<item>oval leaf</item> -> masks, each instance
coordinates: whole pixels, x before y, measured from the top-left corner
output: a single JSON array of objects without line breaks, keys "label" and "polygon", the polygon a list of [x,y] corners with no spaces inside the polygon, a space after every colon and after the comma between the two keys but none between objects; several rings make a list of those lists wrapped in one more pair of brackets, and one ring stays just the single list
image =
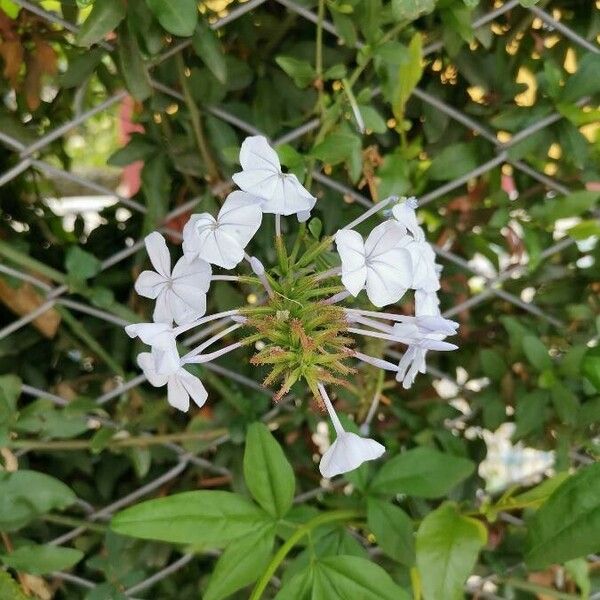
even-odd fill
[{"label": "oval leaf", "polygon": [[370,490],[376,493],[393,495],[401,493],[424,498],[438,498],[444,496],[454,487],[473,473],[475,465],[470,460],[452,455],[442,453],[434,449],[426,447],[419,447],[405,452],[388,461],[379,471],[373,480]]},{"label": "oval leaf", "polygon": [[553,563],[561,563],[598,551],[600,535],[600,463],[596,463],[582,469],[559,486],[529,521],[527,544],[526,562],[533,569],[541,569]]},{"label": "oval leaf", "polygon": [[0,557],[4,565],[19,571],[23,571],[35,575],[42,575],[61,570],[70,568],[82,559],[84,555],[81,551],[75,549],[56,546],[44,545],[30,545],[19,547],[11,553]]},{"label": "oval leaf", "polygon": [[460,600],[464,598],[463,587],[475,564],[479,551],[487,541],[487,532],[483,524],[476,520],[461,515],[454,504],[446,503],[426,516],[418,530],[416,540],[416,556],[417,566],[420,576],[424,600]]},{"label": "oval leaf", "polygon": [[411,520],[401,508],[379,498],[368,498],[367,525],[376,538],[377,543],[388,556],[408,566],[413,566],[415,557],[413,524]]},{"label": "oval leaf", "polygon": [[281,448],[266,426],[261,423],[255,423],[249,427],[247,435],[243,466],[246,483],[253,497],[268,513],[276,517],[282,517],[288,511],[292,504],[295,488],[295,478],[293,470]]},{"label": "oval leaf", "polygon": [[239,495],[223,491],[193,491],[147,501],[127,509],[117,514],[111,522],[111,528],[118,533],[144,539],[150,539],[168,542],[222,547],[232,540],[251,533],[271,522],[267,514],[251,502]]},{"label": "oval leaf", "polygon": [[93,7],[91,12],[81,27],[77,37],[77,43],[82,46],[89,46],[102,40],[105,36],[116,28],[126,15],[126,7],[123,0],[102,0],[94,3]]},{"label": "oval leaf", "polygon": [[71,505],[76,499],[75,494],[62,482],[45,474],[28,470],[22,470],[11,473],[0,472],[0,531],[13,531],[22,527],[37,517],[54,509],[63,509]]},{"label": "oval leaf", "polygon": [[196,27],[198,16],[197,4],[196,0],[146,0],[148,6],[164,29],[177,36],[186,37],[192,36]]}]

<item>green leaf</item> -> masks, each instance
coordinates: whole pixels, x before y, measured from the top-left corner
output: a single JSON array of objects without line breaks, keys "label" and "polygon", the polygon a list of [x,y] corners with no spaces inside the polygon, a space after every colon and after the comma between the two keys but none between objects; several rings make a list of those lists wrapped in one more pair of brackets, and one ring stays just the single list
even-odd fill
[{"label": "green leaf", "polygon": [[463,585],[473,569],[479,552],[487,540],[487,532],[485,526],[477,520],[461,515],[454,503],[446,503],[425,517],[417,532],[416,543],[416,559],[421,581],[424,600],[464,600]]},{"label": "green leaf", "polygon": [[532,335],[528,335],[523,338],[522,343],[523,350],[528,360],[537,370],[542,371],[552,368],[552,361],[545,346],[538,337]]},{"label": "green leaf", "polygon": [[140,503],[117,514],[111,522],[111,528],[118,533],[134,537],[176,543],[221,547],[225,546],[232,540],[250,534],[272,522],[269,516],[262,510],[240,495],[223,491],[203,491],[181,493]]},{"label": "green leaf", "polygon": [[477,153],[473,144],[461,143],[448,146],[434,157],[427,172],[430,178],[434,180],[449,180],[458,178],[473,170],[478,166]]},{"label": "green leaf", "polygon": [[198,18],[197,0],[146,0],[148,6],[154,14],[163,28],[172,34],[183,37],[191,37],[195,31]]},{"label": "green leaf", "polygon": [[171,180],[168,170],[167,160],[164,154],[158,153],[145,162],[141,177],[142,183],[142,189],[146,202],[147,213],[144,217],[144,233],[149,233],[155,230],[160,222],[167,213]]},{"label": "green leaf", "polygon": [[419,447],[407,451],[387,461],[375,476],[370,487],[370,491],[379,494],[393,495],[403,493],[411,496],[427,498],[437,498],[445,496],[454,487],[473,473],[475,466],[473,462],[467,459],[452,455],[443,453],[428,447]]},{"label": "green leaf", "polygon": [[392,13],[394,20],[398,21],[407,20],[411,21],[416,19],[423,14],[432,12],[435,7],[436,0],[392,0]]},{"label": "green leaf", "polygon": [[507,371],[507,366],[501,354],[495,350],[487,349],[482,349],[479,354],[480,359],[484,374],[495,381],[500,381]]},{"label": "green leaf", "polygon": [[379,134],[385,133],[387,130],[386,122],[376,109],[370,106],[364,105],[359,105],[359,110],[363,119],[366,129]]},{"label": "green leaf", "polygon": [[245,587],[256,580],[266,567],[272,552],[274,541],[273,528],[271,527],[266,531],[262,529],[242,539],[234,541],[228,546],[216,563],[207,588],[202,600],[220,600]]},{"label": "green leaf", "polygon": [[597,390],[600,391],[600,347],[596,345],[596,347],[588,349],[585,354],[582,361],[582,373]]},{"label": "green leaf", "polygon": [[67,252],[65,260],[65,267],[70,278],[77,280],[85,280],[94,276],[100,272],[102,262],[93,255],[77,246],[72,246]]},{"label": "green leaf", "polygon": [[208,27],[200,22],[193,36],[192,43],[195,52],[220,83],[225,84],[227,81],[227,64],[217,35]]},{"label": "green leaf", "polygon": [[558,381],[551,386],[550,392],[555,411],[560,420],[564,423],[570,425],[576,425],[578,413],[580,406],[579,401],[577,397],[573,392],[560,382]]},{"label": "green leaf", "polygon": [[300,88],[304,88],[310,85],[316,77],[316,73],[313,66],[306,61],[300,60],[291,56],[286,56],[280,55],[275,58],[275,60],[282,70],[293,79],[295,84]]},{"label": "green leaf", "polygon": [[586,559],[581,558],[579,559],[574,559],[565,563],[566,570],[579,588],[581,593],[581,600],[588,600],[591,592],[590,567]]},{"label": "green leaf", "polygon": [[292,505],[295,488],[295,478],[293,470],[286,458],[282,449],[264,423],[254,423],[248,428],[243,466],[245,481],[253,497],[268,513],[276,517],[283,517]]},{"label": "green leaf", "polygon": [[8,17],[12,19],[16,19],[21,9],[21,7],[11,0],[0,0],[0,10],[2,10],[6,13]]},{"label": "green leaf", "polygon": [[393,581],[389,575],[378,565],[366,559],[349,555],[340,555],[327,557],[313,561],[311,565],[292,578],[287,585],[283,587],[277,595],[275,600],[347,600],[351,599],[370,600],[409,600],[409,595]]},{"label": "green leaf", "polygon": [[86,50],[81,54],[73,55],[69,55],[69,59],[67,71],[63,73],[59,76],[60,85],[65,88],[69,88],[76,87],[82,84],[86,79],[90,77],[99,64],[106,51],[101,46],[90,50]]},{"label": "green leaf", "polygon": [[124,0],[102,0],[94,3],[92,10],[80,29],[76,39],[77,43],[82,46],[89,46],[100,41],[109,33],[116,29],[119,24],[126,16],[126,6]]},{"label": "green leaf", "polygon": [[0,559],[4,565],[15,570],[22,571],[35,575],[42,575],[72,567],[84,557],[84,553],[76,549],[57,546],[43,545],[27,545],[18,547],[12,553],[0,556]]},{"label": "green leaf", "polygon": [[581,190],[571,193],[564,197],[547,200],[541,205],[534,206],[531,210],[531,213],[534,218],[540,220],[543,224],[550,225],[560,219],[577,216],[593,208],[597,203],[600,198],[600,192]]},{"label": "green leaf", "polygon": [[30,598],[23,593],[20,586],[6,571],[0,570],[0,597],[4,600],[30,600]]},{"label": "green leaf", "polygon": [[119,31],[118,57],[120,66],[120,72],[124,80],[127,89],[136,100],[143,101],[152,95],[152,89],[147,69],[141,54],[136,36],[133,33],[129,20],[120,26]]},{"label": "green leaf", "polygon": [[386,501],[371,497],[368,501],[367,520],[368,527],[375,536],[377,543],[387,555],[401,563],[411,567],[414,563],[415,557],[412,521],[402,509]]},{"label": "green leaf", "polygon": [[4,375],[0,377],[0,425],[8,421],[16,409],[17,405],[17,401],[21,393],[21,389],[22,383],[19,377],[15,375]]},{"label": "green leaf", "polygon": [[129,142],[125,147],[121,148],[112,154],[107,161],[109,165],[123,167],[139,160],[145,160],[154,155],[157,151],[157,146],[145,136],[135,133],[132,136]]},{"label": "green leaf", "polygon": [[526,506],[532,508],[537,508],[547,501],[552,494],[570,475],[566,472],[562,472],[556,474],[552,477],[545,480],[536,486],[522,493],[512,497],[510,501],[522,506]]},{"label": "green leaf", "polygon": [[412,38],[409,44],[407,53],[402,56],[402,61],[399,66],[397,75],[396,84],[392,92],[392,107],[394,115],[399,122],[404,119],[405,106],[414,89],[422,77],[423,71],[422,44],[422,37],[420,33],[415,33]]},{"label": "green leaf", "polygon": [[528,522],[527,549],[525,560],[531,569],[542,569],[554,563],[561,563],[598,551],[598,541],[600,537],[600,462],[583,468],[560,485]]},{"label": "green leaf", "polygon": [[14,531],[22,527],[36,518],[54,509],[63,509],[71,505],[76,499],[75,494],[62,482],[45,474],[29,470],[21,470],[14,472],[0,472],[0,531]]},{"label": "green leaf", "polygon": [[567,81],[561,99],[562,102],[575,102],[586,96],[595,94],[600,91],[600,55],[590,52],[583,57],[579,63],[576,71]]},{"label": "green leaf", "polygon": [[327,164],[334,165],[348,160],[352,155],[355,150],[362,148],[361,139],[356,135],[348,130],[340,130],[330,134],[320,143],[313,148],[311,154],[316,158]]}]

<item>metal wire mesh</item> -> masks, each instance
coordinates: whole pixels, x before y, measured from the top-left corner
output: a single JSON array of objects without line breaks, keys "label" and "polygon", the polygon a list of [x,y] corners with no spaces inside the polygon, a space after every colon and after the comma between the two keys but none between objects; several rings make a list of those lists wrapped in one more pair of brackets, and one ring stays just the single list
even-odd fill
[{"label": "metal wire mesh", "polygon": [[[428,192],[420,198],[420,205],[426,205],[465,185],[470,181],[509,163],[550,190],[562,194],[570,192],[566,185],[537,170],[522,160],[511,159],[508,152],[510,148],[563,118],[559,112],[549,115],[523,129],[505,144],[500,141],[496,132],[417,86],[413,95],[491,143],[496,155],[467,174]],[[120,204],[134,211],[145,213],[143,205],[85,177],[64,170],[36,157],[53,142],[64,136],[92,117],[109,109],[127,96],[127,92],[120,91],[50,131],[31,144],[25,145],[5,132],[0,131],[0,142],[19,158],[15,166],[0,175],[0,188],[29,169],[34,169],[44,175],[69,180],[94,192],[115,197]],[[435,247],[441,262],[449,261],[471,275],[483,277],[484,289],[448,310],[444,314],[449,317],[496,296],[560,329],[564,324],[532,302],[528,302],[502,288],[502,282],[526,275],[527,265],[514,265],[492,278],[481,272],[467,259],[443,247]],[[37,308],[1,329],[0,340],[26,326],[57,304],[102,320],[116,327],[123,327],[128,322],[110,313],[69,297],[68,285],[52,286],[36,277],[0,263],[0,272],[34,285],[45,297],[45,301]],[[228,475],[229,471],[198,455],[188,453],[183,447],[174,443],[164,443],[165,447],[174,453],[175,464],[161,475],[133,492],[98,510],[88,507],[85,519],[91,524],[109,519],[116,511],[149,495],[167,482],[177,477],[191,464],[221,475]],[[277,3],[315,24],[318,16],[293,0],[250,0],[233,8],[228,14],[211,25],[214,30],[222,28],[268,1]],[[600,49],[540,8],[532,5],[528,10],[548,26],[586,51],[599,53]],[[184,555],[123,593],[130,598],[149,589],[163,579],[184,568],[193,558],[192,553]],[[312,177],[322,185],[342,194],[367,207],[372,206],[372,201],[355,190],[316,170]],[[13,0],[21,7],[73,33],[77,33],[77,26],[30,0]],[[261,134],[252,123],[245,121],[217,106],[207,107],[208,112],[247,134]],[[143,248],[143,240],[139,240],[128,247],[121,249],[101,262],[101,272],[116,266]],[[139,375],[96,398],[97,405],[103,405],[144,382],[146,377]],[[519,4],[519,0],[508,0],[479,17],[473,24],[476,29],[490,23]],[[252,380],[216,364],[206,364],[207,368],[270,396],[270,392]],[[311,120],[274,140],[275,144],[288,143],[320,127],[319,118]],[[50,392],[25,383],[21,392],[34,398],[45,398],[60,406],[68,405],[68,400]],[[52,574],[67,584],[93,589],[98,583],[67,573],[60,572]],[[545,261],[575,242],[570,238],[565,238],[543,251],[540,258]],[[152,63],[153,68],[188,47],[191,42],[183,41],[167,50]],[[86,525],[71,530],[50,542],[57,545],[70,541],[86,531]],[[180,92],[152,79],[151,84],[156,90],[177,100],[184,99]],[[194,206],[199,200],[194,199],[172,211],[164,218],[164,223]],[[479,597],[494,598],[499,597],[482,591],[482,584],[466,587],[465,592]],[[446,379],[461,387],[452,376],[430,366],[428,374],[437,379]],[[436,42],[424,48],[423,55],[427,56],[443,50],[443,42]],[[285,401],[263,415],[263,420],[268,421],[287,407]],[[328,491],[318,487],[297,497],[301,501]],[[325,21],[322,28],[334,36],[339,36],[333,23]],[[213,447],[226,442],[230,438],[226,435],[214,441]],[[119,423],[105,420],[104,424],[119,430]],[[109,51],[113,49],[111,44],[102,41],[101,46]],[[163,228],[172,235],[181,236],[178,232]],[[197,336],[185,341],[191,343],[198,340]],[[211,330],[206,330],[203,335],[210,335]],[[580,105],[588,100],[582,97]]]}]

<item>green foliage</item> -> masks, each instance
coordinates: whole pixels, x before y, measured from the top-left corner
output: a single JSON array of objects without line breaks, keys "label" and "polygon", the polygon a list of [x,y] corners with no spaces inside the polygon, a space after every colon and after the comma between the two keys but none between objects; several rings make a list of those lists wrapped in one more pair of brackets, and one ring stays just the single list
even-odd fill
[{"label": "green foliage", "polygon": [[72,505],[75,500],[75,496],[69,487],[58,480],[43,473],[27,470],[20,470],[16,472],[0,472],[0,531],[8,532],[18,530],[38,517],[55,509],[64,509]]},{"label": "green foliage", "polygon": [[84,554],[80,551],[75,549],[56,546],[26,545],[19,547],[10,554],[0,555],[0,560],[6,566],[21,571],[36,575],[42,575],[72,567],[83,558]]},{"label": "green foliage", "polygon": [[475,563],[479,552],[487,540],[487,532],[485,526],[477,520],[461,515],[454,504],[446,503],[427,515],[418,529],[416,539],[416,560],[425,600],[435,600],[442,597],[451,600],[460,600],[463,596],[463,586]]},{"label": "green foliage", "polygon": [[170,33],[178,36],[187,37],[191,36],[194,32],[198,18],[197,4],[195,0],[146,0],[147,5],[156,17],[163,28]]},{"label": "green foliage", "polygon": [[600,528],[600,502],[599,498],[600,476],[600,464],[596,463],[583,469],[562,483],[534,515],[529,523],[526,560],[530,568],[539,569],[553,563],[564,562],[597,551]]}]

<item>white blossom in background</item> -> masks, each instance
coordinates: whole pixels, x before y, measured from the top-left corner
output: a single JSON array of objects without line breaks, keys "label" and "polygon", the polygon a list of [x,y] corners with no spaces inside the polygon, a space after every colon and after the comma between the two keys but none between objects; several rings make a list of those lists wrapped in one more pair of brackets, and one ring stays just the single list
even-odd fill
[{"label": "white blossom in background", "polygon": [[247,137],[242,144],[240,154],[240,163],[243,170],[231,176],[235,183],[244,191],[260,199],[260,205],[263,212],[286,216],[298,214],[301,221],[307,220],[316,200],[301,184],[294,174],[282,172],[281,164],[276,152],[270,147],[265,137],[261,136]]},{"label": "white blossom in background", "polygon": [[135,289],[138,294],[144,297],[157,300],[153,315],[153,320],[158,323],[165,323],[169,325],[174,321],[179,325],[187,323],[204,314],[206,310],[206,294],[209,290],[212,272],[209,264],[205,261],[198,258],[192,261],[188,261],[183,258],[179,259],[171,273],[171,258],[163,236],[154,231],[145,238],[145,245],[151,262],[154,267],[155,271],[146,270],[141,273],[135,283]]},{"label": "white blossom in background", "polygon": [[335,237],[336,244],[342,267],[342,282],[349,293],[356,297],[365,286],[368,298],[378,308],[399,301],[410,286],[413,276],[410,254],[400,245],[404,237],[403,229],[395,221],[389,220],[375,227],[364,242],[360,233],[353,230],[339,230]]},{"label": "white blossom in background", "polygon": [[260,226],[262,219],[262,213],[256,199],[249,194],[239,191],[233,191],[227,198],[220,210],[216,219],[208,213],[193,215],[185,226],[183,232],[183,249],[186,260],[193,261],[199,258],[209,263],[228,269],[232,269],[244,259],[244,250]]},{"label": "white blossom in background", "polygon": [[[307,241],[304,255],[297,256],[302,242],[297,242],[290,262],[280,217],[294,215],[302,222],[308,219],[316,201],[293,174],[283,173],[279,159],[264,137],[255,135],[244,140],[240,152],[241,171],[232,177],[241,189],[230,193],[216,216],[206,213],[192,215],[183,230],[182,256],[171,270],[171,258],[164,239],[159,233],[151,233],[144,241],[153,270],[142,271],[134,286],[138,294],[156,301],[152,323],[136,323],[126,327],[127,334],[150,346],[150,351],[138,354],[138,363],[151,385],[166,388],[169,405],[186,412],[192,404],[201,408],[207,400],[207,392],[200,379],[185,368],[190,365],[208,363],[249,344],[262,347],[253,358],[253,364],[276,364],[273,377],[283,379],[281,396],[302,376],[308,382],[315,396],[324,402],[337,437],[323,453],[319,467],[323,477],[330,478],[358,468],[363,462],[378,459],[386,450],[378,441],[344,430],[323,383],[340,383],[352,369],[340,361],[357,360],[392,373],[406,390],[411,387],[418,373],[425,373],[427,352],[457,349],[445,339],[456,334],[458,324],[441,316],[438,295],[441,269],[417,219],[417,199],[385,198],[331,237]],[[230,310],[206,316],[206,296],[212,279],[240,281],[240,275],[212,275],[213,266],[231,270],[246,259],[252,275],[245,275],[242,281],[263,287],[266,306]],[[263,213],[275,214],[277,268],[271,269],[245,250],[263,222]],[[348,335],[378,338],[406,348],[398,362],[391,362],[382,354],[371,356],[348,346]],[[378,308],[399,302],[410,289],[414,292],[415,316],[349,306],[331,307],[352,297],[357,298],[363,289],[370,303]],[[183,356],[178,353],[178,335],[208,323],[213,322],[201,342]],[[365,238],[353,228],[392,204],[392,218],[373,226]],[[246,326],[255,329],[253,334],[205,353],[208,348]],[[290,310],[280,310],[282,300],[303,307],[301,315],[289,320]],[[377,395],[360,430],[367,433],[378,403]],[[280,341],[300,338],[300,347],[283,348]],[[330,249],[333,238],[340,263],[332,265]],[[297,265],[300,269],[297,281],[285,271]],[[314,345],[306,332],[316,332],[322,346]],[[298,290],[304,304],[288,296]],[[320,329],[303,324],[302,317],[309,323],[318,322]],[[346,291],[340,292],[339,277]]]}]

